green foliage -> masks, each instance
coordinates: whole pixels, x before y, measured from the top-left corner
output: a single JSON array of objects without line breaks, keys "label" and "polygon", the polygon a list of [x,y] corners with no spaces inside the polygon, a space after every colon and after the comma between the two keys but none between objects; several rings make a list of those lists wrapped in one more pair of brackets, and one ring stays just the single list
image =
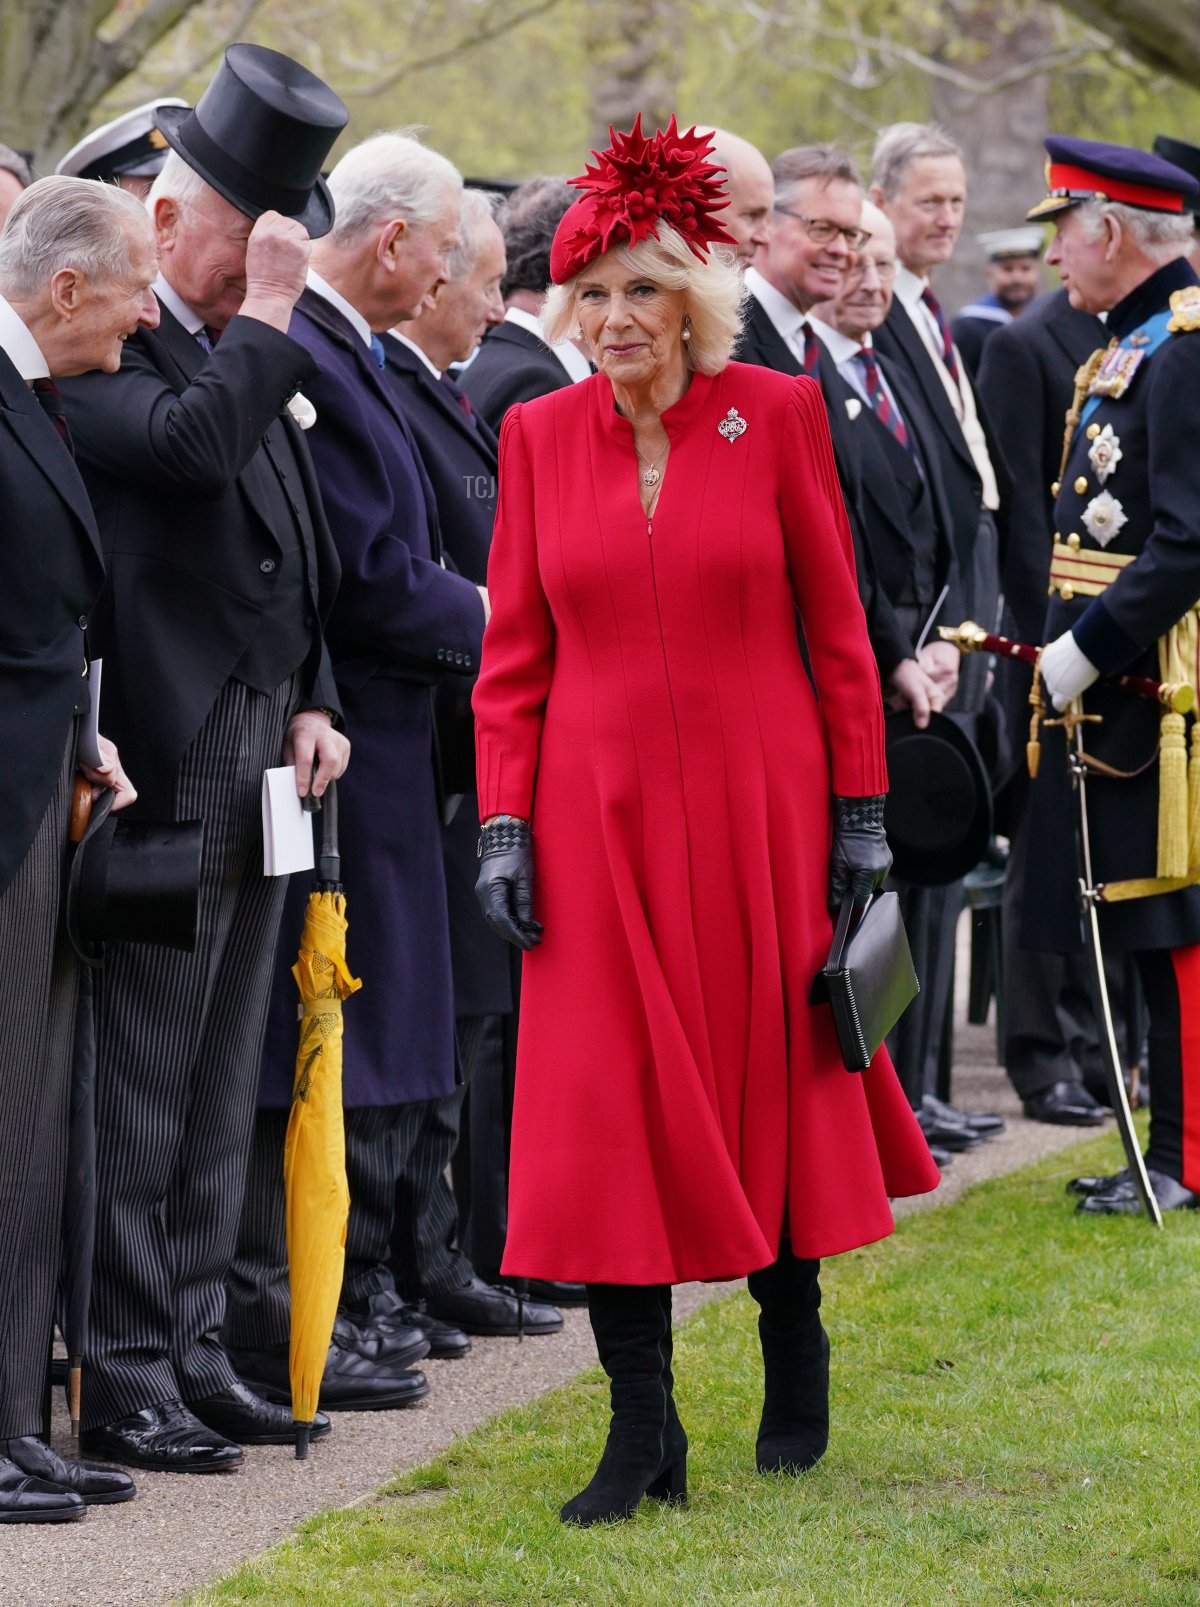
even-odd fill
[{"label": "green foliage", "polygon": [[691,1435],[691,1503],[685,1512],[645,1503],[634,1522],[580,1533],[559,1525],[556,1507],[588,1478],[606,1430],[606,1391],[598,1375],[497,1419],[363,1509],[317,1518],[291,1543],[192,1599],[192,1607],[533,1607],[718,1607],[730,1603],[833,1607],[1073,1607],[1193,1607],[1200,1595],[1194,1514],[1200,1497],[1197,1296],[1200,1219],[1176,1214],[1158,1235],[1141,1219],[1088,1220],[1075,1214],[1062,1191],[1066,1175],[1118,1165],[1116,1141],[1108,1138],[976,1190],[955,1206],[906,1219],[894,1238],[826,1265],[826,1317],[833,1344],[833,1440],[826,1461],[802,1480],[757,1477],[751,1460],[761,1384],[752,1306],[746,1295],[711,1306],[678,1333],[676,1368],[681,1413]]}]

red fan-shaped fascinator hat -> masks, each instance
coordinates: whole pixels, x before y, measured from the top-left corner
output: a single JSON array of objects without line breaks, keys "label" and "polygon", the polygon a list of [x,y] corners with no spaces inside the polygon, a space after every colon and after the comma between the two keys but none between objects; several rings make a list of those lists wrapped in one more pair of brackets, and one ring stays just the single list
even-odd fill
[{"label": "red fan-shaped fascinator hat", "polygon": [[676,229],[701,261],[712,244],[737,242],[713,215],[729,204],[725,170],[707,160],[712,150],[712,136],[698,134],[695,127],[681,134],[673,114],[666,130],[658,130],[649,139],[642,133],[640,113],[631,132],[618,133],[610,127],[611,146],[603,152],[592,151],[596,165],[589,164],[584,174],[568,181],[583,192],[562,217],[552,244],[550,264],[552,281],[565,284],[591,262],[617,245],[634,245],[651,236],[658,240],[658,225],[665,222]]}]

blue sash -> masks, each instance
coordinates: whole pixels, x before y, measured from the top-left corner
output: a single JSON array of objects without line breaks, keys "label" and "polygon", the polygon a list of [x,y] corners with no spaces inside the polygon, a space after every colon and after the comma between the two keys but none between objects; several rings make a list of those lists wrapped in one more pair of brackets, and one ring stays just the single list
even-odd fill
[{"label": "blue sash", "polygon": [[[1131,332],[1118,343],[1117,350],[1136,351],[1140,354],[1139,363],[1159,349],[1170,336],[1168,325],[1174,315],[1169,308],[1155,314],[1146,322]],[[1082,410],[1076,436],[1102,403],[1113,398],[1100,393],[1089,396]],[[1131,374],[1129,384],[1135,376]]]}]

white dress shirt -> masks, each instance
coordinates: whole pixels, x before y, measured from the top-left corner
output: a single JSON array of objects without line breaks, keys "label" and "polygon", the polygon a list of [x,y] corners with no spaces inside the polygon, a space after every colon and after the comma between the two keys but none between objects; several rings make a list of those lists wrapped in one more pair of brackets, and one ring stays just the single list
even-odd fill
[{"label": "white dress shirt", "polygon": [[903,265],[898,263],[895,282],[895,294],[906,310],[918,334],[928,350],[961,427],[981,481],[983,507],[994,512],[999,506],[998,487],[966,367],[956,349],[959,376],[957,382],[946,367],[943,355],[941,335],[935,319],[921,298],[928,286],[927,281]]},{"label": "white dress shirt", "polygon": [[49,377],[48,365],[36,340],[15,310],[6,299],[0,296],[0,346],[27,385],[38,379]]},{"label": "white dress shirt", "polygon": [[402,344],[414,353],[436,380],[440,381],[443,372],[435,366],[422,348],[415,342],[397,328],[393,328],[389,333]]},{"label": "white dress shirt", "polygon": [[746,287],[760,304],[771,323],[802,367],[804,363],[804,326],[811,321],[807,315],[771,284],[753,267],[749,267],[743,276]]},{"label": "white dress shirt", "polygon": [[[856,341],[822,320],[810,315],[808,321],[832,358],[842,378],[870,405],[863,365],[857,361],[857,353],[863,349],[873,350],[872,334],[866,333],[861,341]],[[877,359],[880,386],[896,417],[904,421],[904,414]]]},{"label": "white dress shirt", "polygon": [[566,371],[572,383],[590,378],[593,371],[590,363],[571,340],[553,344],[547,341],[539,318],[521,308],[511,306],[506,309],[505,320],[536,335],[550,349]]},{"label": "white dress shirt", "polygon": [[372,347],[372,332],[365,318],[332,286],[310,267],[307,272],[306,280],[308,287],[324,299],[345,317],[368,348]]},{"label": "white dress shirt", "polygon": [[204,320],[183,300],[160,272],[151,286],[155,294],[164,307],[173,315],[186,331],[194,336],[200,333],[204,327]]}]

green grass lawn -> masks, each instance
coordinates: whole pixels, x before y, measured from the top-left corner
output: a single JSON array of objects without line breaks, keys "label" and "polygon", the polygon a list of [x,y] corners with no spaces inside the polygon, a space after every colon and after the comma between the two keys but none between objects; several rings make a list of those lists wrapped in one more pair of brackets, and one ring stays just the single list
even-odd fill
[{"label": "green grass lawn", "polygon": [[598,1374],[487,1424],[433,1464],[402,1478],[371,1507],[316,1518],[290,1543],[191,1599],[194,1607],[385,1607],[525,1607],[579,1603],[594,1607],[706,1607],[729,1603],[887,1607],[1019,1603],[1129,1607],[1199,1607],[1200,1588],[1200,1213],[1170,1215],[1161,1235],[1139,1218],[1092,1221],[1076,1216],[1062,1190],[1071,1172],[1120,1165],[1112,1138],[1091,1143],[971,1192],[957,1205],[904,1220],[894,1238],[826,1266],[826,1322],[833,1344],[832,1443],[824,1462],[802,1479],[757,1476],[752,1459],[761,1381],[752,1303],[743,1294],[708,1307],[676,1336],[677,1397],[691,1440],[689,1506],[682,1511],[645,1503],[634,1522],[581,1532],[561,1526],[557,1507],[590,1477],[607,1425],[607,1388]]}]

